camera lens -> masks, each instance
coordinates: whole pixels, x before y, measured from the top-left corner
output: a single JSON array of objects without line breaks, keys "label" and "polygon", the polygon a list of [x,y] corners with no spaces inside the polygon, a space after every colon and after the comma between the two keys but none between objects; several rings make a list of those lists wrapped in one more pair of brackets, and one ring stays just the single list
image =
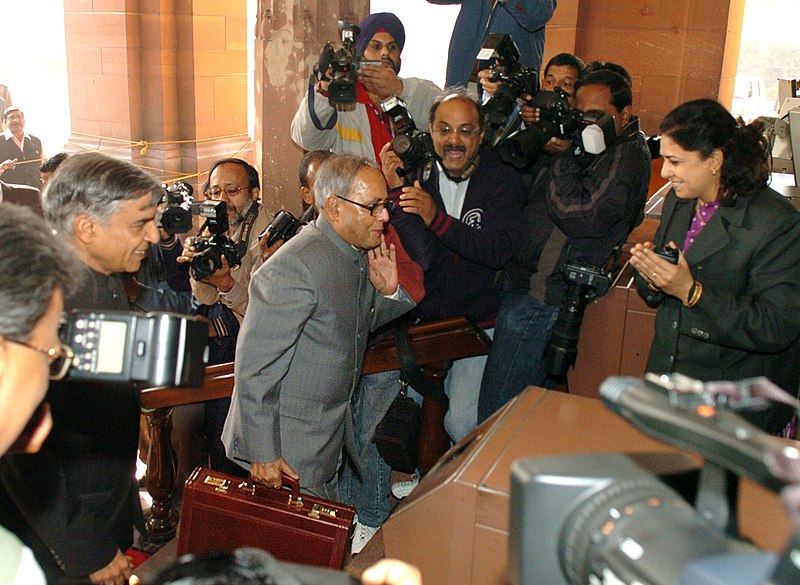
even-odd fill
[{"label": "camera lens", "polygon": [[221,252],[218,247],[210,243],[207,247],[194,255],[190,264],[190,270],[192,278],[196,280],[204,280],[208,278],[221,267]]},{"label": "camera lens", "polygon": [[392,141],[392,148],[397,155],[401,157],[403,156],[411,150],[413,145],[411,138],[405,134],[397,134]]}]

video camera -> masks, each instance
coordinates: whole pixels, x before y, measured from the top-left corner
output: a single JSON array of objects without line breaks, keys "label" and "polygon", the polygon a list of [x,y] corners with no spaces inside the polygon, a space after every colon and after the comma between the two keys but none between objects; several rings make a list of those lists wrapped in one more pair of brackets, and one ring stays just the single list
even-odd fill
[{"label": "video camera", "polygon": [[740,539],[737,526],[737,490],[739,477],[746,477],[774,492],[797,488],[800,477],[799,449],[780,438],[769,436],[735,412],[759,407],[776,398],[797,408],[799,403],[763,377],[736,382],[703,383],[678,374],[658,376],[649,373],[644,379],[621,377],[606,379],[599,391],[604,404],[645,433],[677,447],[697,453],[706,460],[702,467],[683,454],[600,454],[522,459],[512,465],[508,579],[512,585],[584,585],[588,583],[615,583],[621,585],[786,585],[800,583],[800,563],[796,562],[800,531],[796,532],[781,556],[765,552]]},{"label": "video camera", "polygon": [[416,169],[434,161],[437,157],[430,134],[419,130],[410,114],[404,101],[396,96],[391,96],[380,103],[381,110],[390,117],[394,126],[396,133],[392,141],[392,149],[399,157],[403,163],[403,168],[396,171],[401,178]]},{"label": "video camera", "polygon": [[61,339],[72,348],[74,355],[67,377],[72,380],[143,383],[151,387],[200,387],[203,383],[208,353],[208,324],[198,318],[168,313],[133,313],[117,311],[99,311],[76,310],[67,315],[60,332]]},{"label": "video camera", "polygon": [[196,237],[193,242],[196,252],[190,263],[190,274],[196,280],[205,280],[222,267],[222,257],[226,259],[231,268],[241,265],[242,251],[238,245],[225,235],[229,228],[227,205],[224,201],[207,200],[195,205],[192,197],[193,191],[191,186],[183,182],[178,182],[169,187],[163,185],[165,193],[161,201],[167,204],[167,208],[162,214],[160,222],[162,228],[170,234],[185,233],[191,229],[194,215],[206,219],[198,232],[208,230],[212,235],[208,237]]},{"label": "video camera", "polygon": [[562,380],[570,367],[574,366],[577,354],[577,346],[582,322],[586,306],[594,299],[602,296],[607,293],[611,286],[611,278],[610,274],[596,267],[581,263],[575,262],[564,265],[563,278],[567,284],[557,319],[545,350],[545,366],[549,375]]},{"label": "video camera", "polygon": [[356,47],[355,43],[360,33],[360,29],[357,25],[349,24],[339,21],[339,28],[341,32],[341,47],[335,50],[330,42],[326,43],[314,68],[314,74],[318,81],[329,81],[328,90],[328,99],[331,105],[350,105],[356,103],[356,90],[357,72],[363,65],[382,65],[381,61],[365,61]]},{"label": "video camera", "polygon": [[569,94],[557,87],[552,91],[541,91],[528,102],[531,106],[539,108],[539,120],[535,123],[501,141],[494,147],[501,159],[517,168],[524,168],[537,160],[547,142],[553,137],[564,138],[581,147],[588,154],[601,154],[616,138],[616,132],[613,116],[598,110],[582,112],[572,108],[569,103]]},{"label": "video camera", "polygon": [[159,222],[159,226],[165,231],[170,234],[186,233],[192,228],[193,222],[191,207],[193,203],[193,190],[192,186],[184,182],[177,182],[170,186],[163,184],[162,186],[164,193],[159,204],[166,204],[166,208],[161,215]]},{"label": "video camera", "polygon": [[520,51],[509,34],[493,33],[488,36],[478,55],[479,69],[489,69],[492,73],[490,81],[502,81],[501,85],[494,95],[484,104],[483,109],[490,124],[495,127],[500,126],[506,122],[509,117],[518,112],[522,104],[521,96],[525,94],[536,95],[539,88],[538,73],[534,70],[526,67],[519,63]]}]

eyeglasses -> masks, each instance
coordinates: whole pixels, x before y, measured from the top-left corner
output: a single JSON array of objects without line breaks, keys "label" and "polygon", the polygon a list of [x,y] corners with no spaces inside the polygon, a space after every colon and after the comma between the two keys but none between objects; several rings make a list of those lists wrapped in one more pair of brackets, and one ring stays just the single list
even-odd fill
[{"label": "eyeglasses", "polygon": [[49,371],[49,380],[60,380],[64,378],[68,372],[74,358],[74,353],[70,346],[62,343],[57,347],[53,347],[48,349],[40,348],[29,343],[6,338],[6,341],[35,351],[47,356],[50,362]]},{"label": "eyeglasses", "polygon": [[433,133],[443,137],[447,137],[455,133],[462,139],[468,139],[480,133],[482,129],[469,126],[464,126],[457,128],[452,128],[448,126],[439,126],[433,129]]},{"label": "eyeglasses", "polygon": [[389,199],[369,205],[357,202],[339,195],[334,195],[338,198],[362,208],[368,210],[373,217],[379,216],[384,209],[390,213],[394,209],[395,205],[393,200]]},{"label": "eyeglasses", "polygon": [[207,194],[214,200],[219,200],[223,193],[229,198],[234,196],[241,192],[241,190],[244,188],[240,186],[229,185],[221,189],[217,187],[211,188],[207,190]]}]

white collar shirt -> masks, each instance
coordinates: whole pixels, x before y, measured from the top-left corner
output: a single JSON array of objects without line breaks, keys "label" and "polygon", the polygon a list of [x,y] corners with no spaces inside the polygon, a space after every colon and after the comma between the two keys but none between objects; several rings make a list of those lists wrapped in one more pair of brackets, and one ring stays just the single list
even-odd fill
[{"label": "white collar shirt", "polygon": [[469,183],[469,179],[457,183],[448,178],[444,170],[439,162],[437,162],[439,170],[439,189],[447,214],[459,220]]}]

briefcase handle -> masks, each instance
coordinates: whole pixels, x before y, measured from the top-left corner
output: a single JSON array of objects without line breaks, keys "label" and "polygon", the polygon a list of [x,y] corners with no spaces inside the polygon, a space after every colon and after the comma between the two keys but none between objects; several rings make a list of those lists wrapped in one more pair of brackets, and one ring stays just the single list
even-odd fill
[{"label": "briefcase handle", "polygon": [[[282,475],[282,485],[281,490],[286,487],[290,488],[291,492],[291,496],[288,502],[302,502],[300,495],[299,481],[295,479],[283,472]],[[274,490],[277,488],[268,487],[257,481],[248,473],[247,483],[253,485],[256,490]]]}]

